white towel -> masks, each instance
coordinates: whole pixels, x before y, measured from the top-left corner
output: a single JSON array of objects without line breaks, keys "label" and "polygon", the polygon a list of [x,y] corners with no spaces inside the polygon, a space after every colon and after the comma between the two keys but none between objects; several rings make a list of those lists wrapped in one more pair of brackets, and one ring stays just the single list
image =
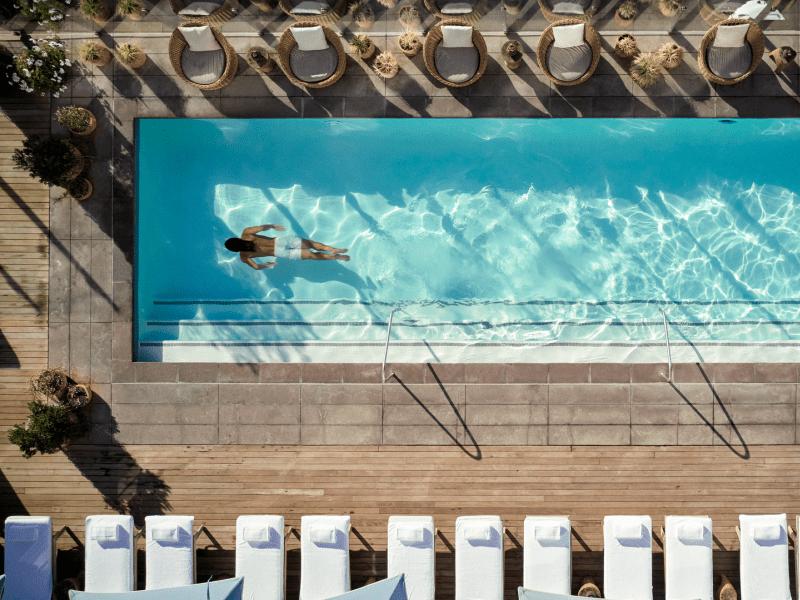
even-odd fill
[{"label": "white towel", "polygon": [[652,519],[648,516],[606,516],[604,520],[604,585],[603,596],[617,600],[652,600]]},{"label": "white towel", "polygon": [[3,598],[30,600],[50,600],[53,586],[52,521],[50,517],[19,516],[6,518],[5,529],[6,540],[4,558],[6,579]]},{"label": "white towel", "polygon": [[495,516],[477,516],[473,517],[459,517],[456,522],[456,567],[455,600],[503,600],[504,594],[503,584],[504,576],[503,527],[501,518]]},{"label": "white towel", "polygon": [[528,589],[555,594],[569,595],[571,591],[571,525],[568,518],[560,517],[526,517],[524,524],[523,576],[523,586]]},{"label": "white towel", "polygon": [[134,591],[134,524],[132,516],[116,515],[87,516],[85,523],[86,538],[85,555],[85,591],[95,593],[117,593]]},{"label": "white towel", "polygon": [[387,579],[401,574],[405,575],[404,581],[408,600],[434,600],[435,592],[435,546],[433,518],[428,516],[391,516],[388,523],[387,568]]},{"label": "white towel", "polygon": [[[145,520],[146,532],[146,590],[186,586],[195,583],[193,527],[194,516],[167,515],[165,516],[147,516]],[[157,537],[166,539],[157,540],[152,536],[155,532]]]},{"label": "white towel", "polygon": [[284,518],[280,516],[240,516],[236,523],[236,577],[244,577],[243,600],[284,600],[285,584]]},{"label": "white towel", "polygon": [[[299,600],[324,600],[350,591],[349,534],[350,516],[303,516],[301,520],[301,579]],[[312,537],[317,539],[322,541],[313,541]],[[324,540],[335,540],[331,543]]]}]

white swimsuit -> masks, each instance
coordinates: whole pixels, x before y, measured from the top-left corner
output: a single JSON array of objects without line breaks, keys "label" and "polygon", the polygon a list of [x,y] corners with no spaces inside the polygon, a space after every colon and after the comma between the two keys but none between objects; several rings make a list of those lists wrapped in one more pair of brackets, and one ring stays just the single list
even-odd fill
[{"label": "white swimsuit", "polygon": [[302,238],[294,235],[286,235],[274,238],[274,256],[277,258],[284,258],[292,260],[301,260],[302,244]]}]

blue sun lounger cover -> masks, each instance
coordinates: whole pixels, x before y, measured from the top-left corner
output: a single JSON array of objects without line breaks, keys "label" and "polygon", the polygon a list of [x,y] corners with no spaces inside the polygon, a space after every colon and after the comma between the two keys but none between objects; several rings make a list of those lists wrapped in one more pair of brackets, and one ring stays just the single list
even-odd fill
[{"label": "blue sun lounger cover", "polygon": [[194,585],[153,590],[116,593],[92,593],[70,590],[69,595],[71,600],[242,600],[243,578],[239,577]]},{"label": "blue sun lounger cover", "polygon": [[576,596],[541,592],[527,589],[522,587],[518,587],[518,594],[519,600],[580,600],[580,597]]},{"label": "blue sun lounger cover", "polygon": [[386,579],[328,599],[329,600],[407,600],[403,573],[390,579]]}]

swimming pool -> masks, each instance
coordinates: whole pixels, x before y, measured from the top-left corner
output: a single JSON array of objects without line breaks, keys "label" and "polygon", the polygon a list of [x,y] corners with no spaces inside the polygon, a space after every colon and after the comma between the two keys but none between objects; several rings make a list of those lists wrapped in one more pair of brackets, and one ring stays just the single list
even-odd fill
[{"label": "swimming pool", "polygon": [[[388,120],[211,120],[141,119],[137,121],[136,333],[138,361],[382,361],[388,317],[394,311],[389,361],[661,361],[667,356],[661,308],[668,317],[676,360],[796,360],[800,341],[800,205],[800,174],[792,161],[800,148],[800,123],[789,120]],[[286,226],[286,233],[349,249],[351,262],[278,260],[276,268],[253,271],[222,245],[246,227],[272,223]]]}]

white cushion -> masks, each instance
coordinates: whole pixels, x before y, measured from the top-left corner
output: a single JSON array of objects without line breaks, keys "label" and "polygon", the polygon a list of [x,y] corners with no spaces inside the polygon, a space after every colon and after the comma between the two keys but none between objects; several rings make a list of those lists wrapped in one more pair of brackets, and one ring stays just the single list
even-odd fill
[{"label": "white cushion", "polygon": [[270,533],[271,527],[267,525],[265,526],[247,526],[243,528],[242,540],[246,542],[256,542],[254,543],[267,542],[270,540]]},{"label": "white cushion", "polygon": [[92,540],[108,542],[115,542],[119,540],[118,525],[92,525],[90,533]]},{"label": "white cushion", "polygon": [[296,41],[298,46],[301,51],[312,51],[325,50],[328,45],[327,40],[323,31],[322,26],[316,26],[314,27],[293,27],[292,32],[293,36]]},{"label": "white cushion", "polygon": [[631,519],[617,521],[614,525],[614,537],[619,540],[635,540],[642,539],[643,535],[641,523],[637,520]]},{"label": "white cushion", "polygon": [[676,532],[677,538],[682,541],[703,541],[704,537],[704,525],[700,522],[685,522],[678,525]]},{"label": "white cushion", "polygon": [[781,539],[781,528],[779,524],[775,523],[754,525],[752,529],[752,536],[754,540],[761,541],[773,541]]},{"label": "white cushion", "polygon": [[553,525],[545,524],[535,524],[533,534],[535,540],[542,541],[559,541],[561,537],[561,527],[557,524]]},{"label": "white cushion", "polygon": [[404,544],[413,544],[422,543],[424,540],[424,528],[420,526],[406,525],[398,525],[396,531],[397,540]]},{"label": "white cushion", "polygon": [[491,525],[488,523],[474,522],[476,523],[467,523],[465,526],[465,539],[469,541],[489,541],[491,538]]},{"label": "white cushion", "polygon": [[552,9],[554,13],[559,14],[567,14],[582,15],[584,14],[584,10],[583,6],[577,3],[571,2],[561,2],[554,4]]},{"label": "white cushion", "polygon": [[172,524],[165,524],[151,528],[151,537],[153,541],[174,542],[179,541],[179,526]]},{"label": "white cushion", "polygon": [[215,2],[195,1],[196,2],[191,2],[178,12],[179,15],[184,16],[208,16],[220,8],[220,4]]},{"label": "white cushion", "polygon": [[212,33],[210,26],[205,25],[197,27],[178,27],[186,40],[190,50],[194,52],[200,52],[218,50],[222,49]]},{"label": "white cushion", "polygon": [[318,525],[312,525],[310,533],[310,540],[315,543],[334,544],[336,543],[336,534],[337,530],[334,526]]},{"label": "white cushion", "polygon": [[38,531],[36,527],[26,525],[15,524],[6,526],[6,540],[12,542],[34,542],[38,537]]},{"label": "white cushion", "polygon": [[745,23],[736,25],[724,25],[718,26],[713,45],[716,47],[725,47],[736,48],[744,45],[747,32],[749,28],[749,24]]},{"label": "white cushion", "polygon": [[450,48],[473,47],[472,37],[473,33],[473,28],[469,26],[441,26],[442,36],[442,44],[444,48]]},{"label": "white cushion", "polygon": [[568,48],[584,45],[584,36],[585,28],[584,24],[580,23],[579,24],[558,26],[553,28],[554,41],[553,46],[557,48]]}]

